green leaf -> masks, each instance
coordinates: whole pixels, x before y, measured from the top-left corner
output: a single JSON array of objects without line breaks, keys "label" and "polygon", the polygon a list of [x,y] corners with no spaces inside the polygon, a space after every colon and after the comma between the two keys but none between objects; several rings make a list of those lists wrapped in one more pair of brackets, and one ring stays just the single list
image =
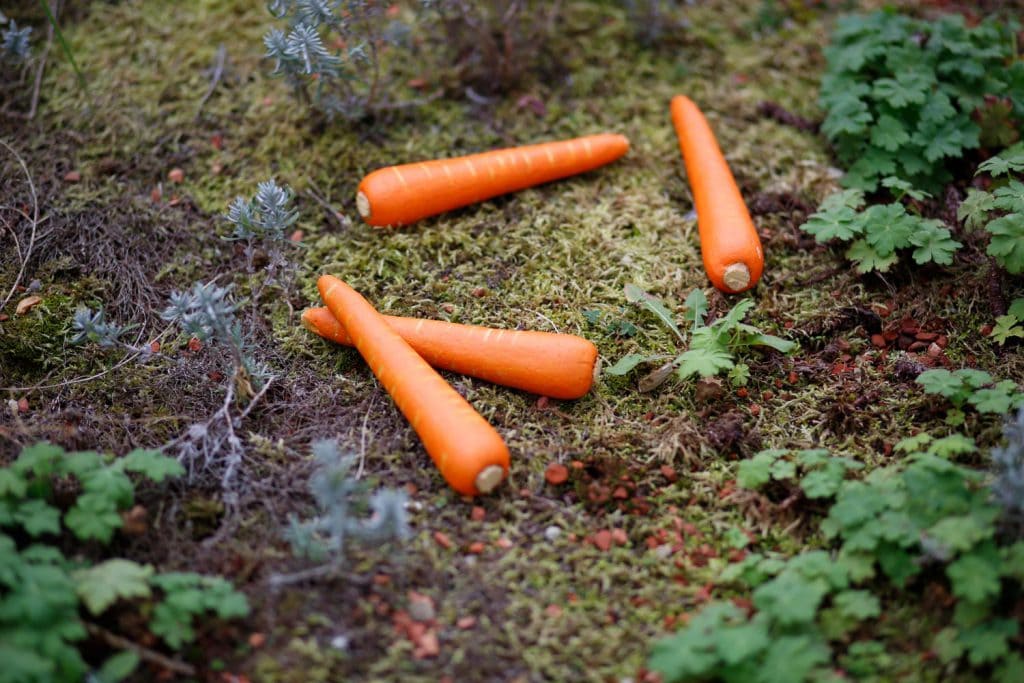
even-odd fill
[{"label": "green leaf", "polygon": [[902,204],[894,203],[892,204],[871,206],[865,212],[867,227],[865,231],[865,239],[874,249],[878,253],[884,256],[892,254],[895,250],[910,246],[910,237],[916,230],[918,220],[907,214]]},{"label": "green leaf", "polygon": [[139,654],[131,650],[125,650],[108,658],[104,663],[96,674],[96,678],[99,683],[119,683],[135,672],[140,662]]},{"label": "green leaf", "polygon": [[13,518],[31,537],[37,537],[43,534],[59,535],[60,531],[60,517],[59,510],[49,505],[44,501],[39,499],[21,500],[13,510]]},{"label": "green leaf", "polygon": [[994,383],[994,378],[987,372],[971,368],[963,368],[958,370],[954,373],[957,377],[961,378],[966,386],[976,389]]},{"label": "green leaf", "polygon": [[882,115],[871,129],[870,139],[873,145],[894,152],[911,139],[909,134],[898,119],[888,115]]},{"label": "green leaf", "polygon": [[1020,337],[1024,338],[1024,327],[1018,324],[1020,319],[1012,315],[1007,314],[996,318],[992,331],[989,336],[994,341],[1002,345],[1011,338],[1016,337]]},{"label": "green leaf", "polygon": [[15,472],[23,475],[30,472],[41,478],[48,477],[58,473],[59,464],[63,459],[65,452],[63,448],[47,442],[41,442],[24,448],[12,467]]},{"label": "green leaf", "polygon": [[185,475],[185,469],[176,459],[165,456],[159,450],[145,449],[135,449],[117,461],[124,470],[141,474],[151,480],[158,483],[169,477],[177,477]]},{"label": "green leaf", "polygon": [[772,449],[770,450],[762,450],[749,459],[741,461],[738,466],[737,483],[740,487],[747,489],[757,489],[771,481],[771,471],[773,465],[779,457],[788,451]]},{"label": "green leaf", "polygon": [[632,284],[627,284],[624,289],[625,295],[627,299],[630,303],[639,303],[650,311],[678,337],[681,341],[685,341],[685,338],[673,319],[673,315],[664,305],[661,301],[646,292],[637,286]]},{"label": "green leaf", "polygon": [[828,647],[821,639],[805,635],[777,637],[772,643],[759,669],[756,681],[764,683],[771,683],[784,681],[795,682],[806,680],[817,667],[827,665],[831,659],[831,652]]},{"label": "green leaf", "polygon": [[1013,401],[1010,395],[1004,390],[993,388],[978,389],[968,397],[968,402],[972,404],[979,413],[998,414],[1000,415],[1008,413],[1013,405]]},{"label": "green leaf", "polygon": [[863,590],[846,590],[835,595],[833,599],[834,606],[845,616],[858,620],[858,621],[879,616],[881,612],[879,599],[869,591]]},{"label": "green leaf", "polygon": [[990,243],[986,253],[995,257],[997,262],[1010,273],[1016,275],[1024,273],[1024,212],[1006,215],[989,222],[986,229],[990,234]]},{"label": "green leaf", "polygon": [[149,565],[141,565],[125,559],[111,559],[88,568],[75,571],[73,577],[79,597],[93,615],[98,616],[120,599],[143,598],[150,597],[149,579],[153,574],[153,568]]},{"label": "green leaf", "polygon": [[0,469],[0,497],[7,496],[16,499],[22,498],[26,495],[27,487],[25,479],[17,472],[9,468]]},{"label": "green leaf", "polygon": [[755,606],[783,625],[807,624],[813,621],[818,608],[828,591],[827,584],[821,579],[809,580],[791,571],[786,571],[755,589],[753,596]]},{"label": "green leaf", "polygon": [[914,436],[906,437],[895,444],[894,449],[899,452],[910,453],[923,451],[928,444],[933,440],[932,436],[926,432],[921,432]]},{"label": "green leaf", "polygon": [[979,165],[976,174],[984,173],[988,173],[993,176],[1003,175],[1007,175],[1013,172],[1024,173],[1024,149],[1010,153],[1005,152],[998,156],[992,157]]},{"label": "green leaf", "polygon": [[895,252],[887,255],[881,254],[872,247],[862,238],[852,243],[845,255],[850,260],[857,264],[857,271],[863,274],[874,270],[885,272],[899,260]]},{"label": "green leaf", "polygon": [[116,509],[115,502],[103,494],[85,493],[79,496],[74,506],[67,511],[64,516],[64,524],[81,540],[96,539],[104,543],[109,543],[114,531],[122,527],[123,521]]},{"label": "green leaf", "polygon": [[962,378],[944,369],[931,369],[922,373],[916,378],[915,382],[923,387],[924,391],[929,394],[937,394],[952,400],[965,398],[965,384]]},{"label": "green leaf", "polygon": [[685,308],[684,319],[692,323],[692,327],[696,327],[703,326],[708,309],[708,301],[704,293],[701,289],[698,288],[691,291],[687,297],[684,303]]},{"label": "green leaf", "polygon": [[[819,209],[817,213],[812,214],[805,223],[800,226],[801,230],[813,236],[817,242],[824,243],[834,239],[845,241],[861,236],[864,230],[865,224],[861,218],[862,214],[857,213],[854,209],[847,206],[840,207],[828,210]],[[845,190],[863,196],[861,190]]]},{"label": "green leaf", "polygon": [[975,189],[969,189],[966,197],[957,210],[957,218],[964,222],[964,226],[969,230],[975,230],[983,227],[988,220],[988,214],[995,209],[995,198],[989,193]]},{"label": "green leaf", "polygon": [[981,602],[990,597],[998,596],[1000,591],[999,572],[999,559],[993,548],[982,548],[961,557],[946,567],[946,573],[950,580],[953,594],[958,597],[974,602]]},{"label": "green leaf", "polygon": [[914,232],[910,235],[909,240],[916,248],[912,255],[916,263],[922,264],[930,261],[942,265],[950,265],[953,261],[953,254],[963,245],[952,239],[950,231],[942,226],[942,222],[935,220],[921,220]]},{"label": "green leaf", "polygon": [[1024,298],[1018,298],[1013,301],[1009,307],[1007,314],[1014,317],[1018,320],[1024,322]]},{"label": "green leaf", "polygon": [[1007,185],[996,189],[993,193],[995,208],[1004,210],[1009,212],[1024,213],[1024,184],[1017,180],[1011,180]]},{"label": "green leaf", "polygon": [[678,373],[681,378],[686,378],[697,374],[703,377],[710,377],[718,374],[733,367],[734,363],[732,356],[727,351],[717,348],[692,348],[679,356],[680,364]]},{"label": "green leaf", "polygon": [[961,631],[957,639],[958,643],[966,649],[969,662],[974,666],[997,662],[1009,653],[1009,646],[1007,641],[1017,635],[1020,627],[1016,621],[1009,619],[992,619],[980,625]]},{"label": "green leaf", "polygon": [[921,200],[931,197],[930,193],[920,190],[914,188],[912,184],[902,179],[895,176],[887,176],[881,180],[881,185],[888,188],[895,190],[894,195],[898,198],[905,196],[909,196],[914,199]]},{"label": "green leaf", "polygon": [[927,452],[933,455],[944,458],[949,458],[956,455],[977,452],[977,446],[973,440],[959,433],[955,433],[948,436],[933,441],[928,445]]},{"label": "green leaf", "polygon": [[964,515],[946,517],[927,530],[926,534],[940,543],[946,548],[957,553],[966,552],[982,541],[989,539],[993,536],[995,529],[991,522],[987,522],[973,515]]},{"label": "green leaf", "polygon": [[628,374],[631,371],[639,364],[651,359],[651,357],[640,354],[627,354],[621,358],[613,365],[605,370],[605,373],[615,376],[620,376]]}]

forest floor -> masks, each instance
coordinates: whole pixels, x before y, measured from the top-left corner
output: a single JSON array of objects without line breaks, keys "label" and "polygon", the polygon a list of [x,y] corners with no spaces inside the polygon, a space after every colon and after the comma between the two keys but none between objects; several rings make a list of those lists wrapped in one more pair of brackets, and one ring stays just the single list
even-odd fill
[{"label": "forest floor", "polygon": [[[221,407],[230,360],[216,345],[190,351],[187,338],[165,334],[160,352],[147,359],[69,342],[70,320],[77,306],[101,307],[143,344],[160,336],[169,293],[203,280],[232,285],[258,353],[276,379],[239,429],[248,455],[230,492],[215,475],[199,476],[141,500],[150,513],[150,534],[117,542],[126,554],[162,567],[224,574],[247,594],[255,609],[247,622],[206,627],[187,658],[211,673],[222,668],[261,681],[393,680],[612,681],[640,677],[650,645],[712,596],[732,595],[715,581],[722,568],[753,548],[791,553],[820,543],[806,504],[798,509],[735,486],[737,461],[767,447],[821,447],[875,466],[896,457],[891,446],[915,431],[948,432],[941,412],[913,381],[915,365],[982,368],[1003,379],[1024,382],[1024,361],[1018,349],[997,347],[981,331],[994,320],[992,297],[1021,296],[1020,281],[993,293],[987,257],[971,240],[947,269],[898,266],[884,276],[859,276],[836,251],[815,243],[797,228],[837,183],[835,164],[824,138],[766,115],[766,100],[812,120],[832,11],[805,11],[774,27],[759,14],[762,3],[709,2],[685,9],[689,26],[660,47],[639,46],[623,10],[611,3],[569,3],[565,75],[491,101],[444,98],[370,122],[321,121],[293,100],[284,82],[271,78],[260,41],[271,20],[261,2],[90,2],[62,20],[70,46],[85,72],[92,104],[86,110],[70,67],[52,51],[38,115],[31,121],[0,120],[0,134],[24,159],[34,182],[42,221],[19,293],[0,314],[0,383],[4,399],[26,399],[28,409],[0,416],[0,458],[10,461],[22,446],[42,439],[114,453],[169,443]],[[627,353],[670,353],[678,349],[670,332],[624,298],[623,286],[634,282],[680,315],[688,292],[702,287],[719,316],[735,302],[710,289],[701,261],[692,202],[667,104],[679,92],[704,106],[759,227],[767,259],[750,324],[801,344],[793,354],[752,354],[749,385],[742,390],[674,380],[643,394],[634,379],[602,375],[589,395],[577,401],[554,401],[459,376],[445,375],[504,436],[513,455],[509,480],[491,496],[464,500],[445,485],[409,426],[355,351],[331,346],[299,326],[300,310],[317,302],[316,277],[324,272],[341,276],[383,312],[489,326],[570,332],[594,341],[606,368]],[[370,229],[357,218],[353,198],[358,180],[380,166],[607,131],[624,133],[633,145],[625,158],[599,170],[393,230]],[[359,456],[368,484],[408,488],[413,536],[400,546],[351,548],[343,577],[274,589],[266,581],[273,572],[301,569],[281,535],[289,514],[308,515],[309,445],[329,437]],[[297,191],[301,241],[286,251],[290,276],[267,286],[227,236],[227,203],[271,176]],[[895,642],[892,679],[941,680],[942,664],[920,657],[932,632],[927,614],[896,612],[879,624],[879,636]],[[437,654],[417,651],[404,625],[416,594],[430,596]],[[0,196],[28,206],[30,191],[12,157],[4,156]],[[999,440],[998,418],[967,417],[981,446]],[[940,334],[944,348],[910,350],[899,332]],[[0,249],[0,279],[6,292],[20,265],[12,249]],[[549,485],[544,470],[554,462],[570,468],[566,484]],[[13,313],[17,300],[34,292],[43,300],[23,316]],[[228,56],[208,97],[220,44]]]}]

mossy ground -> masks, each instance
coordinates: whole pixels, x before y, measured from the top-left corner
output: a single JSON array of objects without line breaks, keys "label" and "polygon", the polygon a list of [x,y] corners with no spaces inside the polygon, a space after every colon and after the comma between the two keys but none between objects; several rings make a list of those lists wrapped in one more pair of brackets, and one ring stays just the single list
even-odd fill
[{"label": "mossy ground", "polygon": [[[764,3],[711,2],[684,10],[690,27],[659,48],[641,48],[617,3],[568,3],[567,80],[528,88],[547,105],[542,115],[517,105],[518,93],[485,105],[446,99],[371,123],[316,122],[261,62],[261,37],[270,19],[260,3],[208,1],[91,3],[65,25],[71,47],[86,73],[92,105],[86,110],[70,69],[56,58],[46,72],[41,113],[32,123],[4,123],[0,133],[24,155],[40,190],[47,227],[24,281],[39,280],[42,305],[0,323],[0,384],[13,387],[4,398],[28,398],[30,411],[0,422],[3,455],[38,437],[117,452],[165,443],[218,407],[224,386],[209,375],[226,364],[215,348],[192,354],[171,340],[153,362],[117,364],[124,354],[71,346],[65,333],[76,305],[100,305],[144,342],[163,329],[157,315],[170,290],[217,277],[244,295],[256,286],[218,216],[230,200],[270,176],[298,191],[304,239],[288,253],[296,269],[295,286],[249,303],[260,352],[279,380],[245,423],[252,475],[226,540],[208,541],[225,520],[217,486],[203,483],[146,503],[156,515],[153,534],[135,550],[166,567],[222,572],[239,582],[258,608],[246,629],[266,633],[266,643],[254,651],[239,633],[213,634],[191,656],[200,665],[218,659],[255,680],[616,680],[639,675],[650,642],[719,590],[714,577],[735,553],[735,529],[751,531],[755,548],[794,552],[816,540],[807,514],[781,510],[765,497],[734,492],[735,461],[762,446],[823,446],[873,465],[888,460],[892,443],[917,429],[943,431],[942,412],[894,370],[899,354],[882,354],[868,341],[871,325],[911,317],[946,335],[951,366],[972,365],[1021,382],[1024,372],[1019,347],[998,348],[978,332],[991,316],[984,260],[968,250],[948,269],[897,269],[885,277],[858,277],[835,252],[800,241],[790,209],[756,211],[768,257],[752,323],[803,342],[791,357],[754,357],[748,395],[697,396],[693,383],[670,382],[652,393],[638,393],[634,380],[602,376],[591,394],[576,402],[539,402],[536,397],[457,376],[448,378],[506,437],[514,458],[509,482],[496,494],[470,503],[446,488],[410,429],[355,353],[314,339],[298,325],[298,311],[316,300],[315,275],[326,271],[343,277],[385,312],[485,325],[574,332],[595,341],[605,365],[632,351],[671,352],[673,337],[642,312],[626,308],[622,287],[633,281],[678,311],[689,290],[704,287],[719,315],[732,303],[707,288],[690,197],[666,105],[681,91],[702,103],[747,197],[781,196],[813,206],[836,185],[823,139],[761,117],[757,105],[767,99],[812,119],[831,10],[789,9],[790,23],[774,28],[758,24]],[[633,145],[625,159],[597,171],[391,231],[370,229],[357,220],[352,195],[363,173],[392,162],[446,156],[606,130],[626,133]],[[355,550],[349,578],[274,591],[264,581],[270,572],[294,566],[278,533],[288,513],[308,507],[303,491],[309,442],[332,436],[361,455],[369,481],[414,489],[413,539],[401,548]],[[892,679],[939,680],[952,674],[921,655],[930,642],[929,615],[916,608],[895,610],[877,628],[890,645]],[[412,589],[436,601],[440,655],[420,661],[391,624]],[[584,319],[585,310],[635,323],[638,334],[624,338]],[[547,464],[581,462],[566,485],[552,488],[543,478]],[[222,80],[200,110],[219,44],[229,56]],[[619,528],[628,540],[603,552],[587,538]],[[667,558],[648,547],[681,532],[682,544]],[[986,445],[998,437],[998,424],[971,424]],[[4,191],[25,193],[5,158]],[[592,493],[628,483],[626,500]],[[0,257],[2,281],[12,280],[18,264]],[[173,166],[185,170],[181,186],[166,180]],[[891,310],[890,318],[871,322],[871,308]],[[81,172],[80,184],[61,181],[71,168]],[[474,504],[486,509],[484,521],[470,519]],[[329,212],[309,194],[312,190],[340,213]],[[471,629],[455,626],[465,616],[477,617]],[[339,635],[349,642],[343,651],[330,644]],[[410,63],[394,67],[421,77]],[[1019,279],[1005,293],[1021,295]]]}]

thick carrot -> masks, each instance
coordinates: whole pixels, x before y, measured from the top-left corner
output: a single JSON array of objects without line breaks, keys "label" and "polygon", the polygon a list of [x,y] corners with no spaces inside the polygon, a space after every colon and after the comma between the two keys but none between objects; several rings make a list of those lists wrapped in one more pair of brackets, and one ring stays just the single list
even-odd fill
[{"label": "thick carrot", "polygon": [[627,152],[630,143],[624,136],[616,134],[601,134],[568,140],[492,151],[462,157],[429,161],[382,168],[365,176],[358,187],[357,206],[360,214],[368,224],[375,226],[402,226],[433,215],[481,201],[500,195],[591,170],[616,160]]},{"label": "thick carrot", "polygon": [[494,428],[402,339],[361,295],[339,279],[324,274],[318,281],[319,292],[330,310],[349,333],[357,349],[415,430],[446,481],[458,492],[470,496],[490,492],[506,477],[509,466],[509,451],[503,440]]},{"label": "thick carrot", "polygon": [[763,253],[760,240],[738,187],[706,118],[695,104],[687,97],[680,95],[671,100],[671,116],[678,138],[695,202],[703,261],[709,278],[716,288],[727,293],[737,293],[752,288],[760,278],[763,268]]},{"label": "thick carrot", "polygon": [[[598,352],[591,342],[573,335],[531,331],[504,330],[432,320],[390,316],[383,316],[388,324],[421,356],[432,366],[552,398],[573,399],[581,397],[591,389]],[[340,344],[351,346],[351,341],[344,328],[327,308],[308,308],[302,315],[302,323],[316,334]]]}]

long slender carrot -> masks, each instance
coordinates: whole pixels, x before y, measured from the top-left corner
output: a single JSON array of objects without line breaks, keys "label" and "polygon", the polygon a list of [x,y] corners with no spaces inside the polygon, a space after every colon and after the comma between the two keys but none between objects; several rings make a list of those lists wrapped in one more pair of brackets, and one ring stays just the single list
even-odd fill
[{"label": "long slender carrot", "polygon": [[347,330],[360,353],[417,433],[444,478],[457,491],[465,495],[485,494],[494,489],[507,475],[510,460],[507,446],[494,428],[402,339],[361,295],[339,279],[329,275],[322,275],[318,281],[319,291],[330,311]]},{"label": "long slender carrot", "polygon": [[[534,331],[505,330],[458,324],[444,321],[390,316],[384,315],[385,320],[410,346],[432,366],[556,399],[573,399],[581,397],[591,389],[598,352],[592,343],[578,336]],[[308,308],[302,315],[302,323],[316,334],[340,344],[351,346],[351,341],[344,328],[327,308]]]},{"label": "long slender carrot", "polygon": [[680,95],[671,100],[671,116],[678,138],[695,202],[703,261],[709,278],[715,287],[727,293],[737,293],[752,288],[760,278],[763,268],[763,253],[760,240],[738,187],[711,129],[700,109],[687,97]]},{"label": "long slender carrot", "polygon": [[492,151],[468,156],[386,167],[368,174],[360,183],[356,199],[358,211],[367,223],[374,226],[402,226],[433,215],[481,201],[500,195],[591,170],[616,160],[628,151],[629,142],[624,136],[616,134],[600,134],[574,139]]}]

